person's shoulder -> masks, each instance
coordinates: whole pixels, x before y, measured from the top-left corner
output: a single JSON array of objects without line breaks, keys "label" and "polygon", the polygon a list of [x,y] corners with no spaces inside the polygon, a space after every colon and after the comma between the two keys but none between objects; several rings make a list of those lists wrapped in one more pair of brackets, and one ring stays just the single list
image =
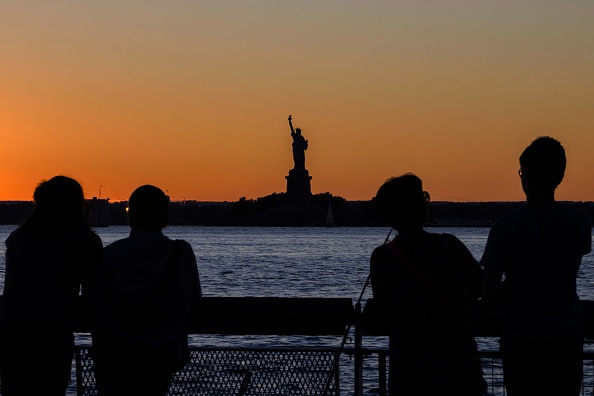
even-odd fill
[{"label": "person's shoulder", "polygon": [[592,231],[592,220],[588,212],[578,208],[572,207],[567,206],[566,209],[568,214],[566,217],[571,223],[574,228],[585,235],[590,235]]},{"label": "person's shoulder", "polygon": [[191,244],[185,240],[181,239],[170,239],[171,241],[177,248],[182,249],[193,249]]},{"label": "person's shoulder", "polygon": [[195,256],[193,248],[191,244],[185,240],[181,239],[172,239],[173,246],[178,249],[181,254]]},{"label": "person's shoulder", "polygon": [[374,262],[379,260],[383,260],[390,255],[389,250],[389,249],[386,243],[382,245],[378,246],[372,251],[371,257],[371,261]]},{"label": "person's shoulder", "polygon": [[501,216],[494,221],[490,228],[490,234],[495,234],[501,230],[507,233],[511,229],[516,229],[520,223],[527,222],[529,215],[526,210],[526,205],[524,205],[514,210]]},{"label": "person's shoulder", "polygon": [[27,232],[27,231],[23,226],[19,226],[19,227],[12,231],[7,238],[5,242],[6,247],[7,246],[20,240],[26,236]]},{"label": "person's shoulder", "polygon": [[87,248],[94,252],[100,255],[103,249],[103,242],[98,234],[92,230],[89,230],[86,235],[85,237],[85,241]]},{"label": "person's shoulder", "polygon": [[388,248],[387,244],[383,244],[378,246],[372,251],[372,255],[377,254],[382,254],[386,252],[387,252]]},{"label": "person's shoulder", "polygon": [[430,233],[430,238],[432,238],[432,243],[429,245],[431,246],[439,251],[451,251],[458,252],[462,249],[463,250],[467,250],[467,249],[463,242],[456,236],[450,233],[440,233],[436,234]]},{"label": "person's shoulder", "polygon": [[561,204],[560,207],[564,209],[568,214],[574,218],[576,222],[578,222],[591,225],[592,221],[590,214],[584,210],[580,208],[568,205],[569,204]]},{"label": "person's shoulder", "polygon": [[23,235],[27,233],[27,228],[23,226],[20,226],[9,233],[8,239],[11,239],[18,238]]},{"label": "person's shoulder", "polygon": [[100,237],[93,229],[89,228],[83,228],[80,233],[82,237],[92,242],[93,243],[101,243],[102,245],[102,241]]},{"label": "person's shoulder", "polygon": [[450,233],[441,233],[437,234],[429,233],[430,236],[441,243],[446,244],[455,245],[460,244],[462,243],[458,237]]},{"label": "person's shoulder", "polygon": [[447,240],[458,239],[454,234],[445,232],[441,233],[427,232],[425,232],[426,237],[433,239],[443,240]]},{"label": "person's shoulder", "polygon": [[381,274],[385,272],[388,265],[392,260],[390,255],[389,248],[386,243],[375,248],[372,252],[370,259],[370,271],[373,276],[378,276],[375,274]]},{"label": "person's shoulder", "polygon": [[130,239],[131,238],[128,237],[117,240],[116,240],[107,245],[103,248],[104,254],[108,255],[121,250],[126,250],[128,247],[130,243]]}]

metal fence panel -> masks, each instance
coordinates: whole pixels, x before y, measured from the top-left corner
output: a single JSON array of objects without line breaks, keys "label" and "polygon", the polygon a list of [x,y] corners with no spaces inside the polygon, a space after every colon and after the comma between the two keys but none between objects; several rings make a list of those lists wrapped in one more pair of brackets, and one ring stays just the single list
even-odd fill
[{"label": "metal fence panel", "polygon": [[[229,348],[191,348],[191,361],[180,371],[174,375],[168,394],[172,396],[199,395],[226,396],[311,395],[323,395],[328,386],[327,396],[339,395],[339,368],[333,364],[339,353],[338,349],[301,348],[257,349]],[[79,347],[76,354],[77,376],[77,391],[79,396],[96,396],[95,381],[92,368],[93,363],[87,347]]]}]

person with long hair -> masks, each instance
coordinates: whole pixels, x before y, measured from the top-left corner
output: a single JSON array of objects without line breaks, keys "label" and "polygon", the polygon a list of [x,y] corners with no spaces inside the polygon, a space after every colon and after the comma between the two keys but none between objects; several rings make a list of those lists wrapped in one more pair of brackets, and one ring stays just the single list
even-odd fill
[{"label": "person with long hair", "polygon": [[92,231],[89,225],[88,209],[81,185],[74,179],[64,176],[56,176],[39,184],[34,192],[34,210],[28,219],[9,235],[6,241],[6,267],[3,296],[0,305],[0,354],[1,390],[3,396],[22,395],[64,395],[69,382],[74,348],[73,326],[76,312],[90,307],[90,290],[93,276],[101,256],[102,244],[100,237]]},{"label": "person with long hair", "polygon": [[477,347],[469,320],[466,305],[480,296],[482,276],[482,270],[477,261],[463,243],[455,235],[430,233],[424,230],[428,215],[429,194],[422,189],[422,180],[413,174],[406,174],[387,180],[379,189],[373,201],[380,216],[397,231],[397,237],[377,248],[372,252],[370,274],[373,297],[390,324],[389,345],[390,353],[389,394],[401,396],[444,394],[462,396],[476,396],[484,394],[485,386]]}]

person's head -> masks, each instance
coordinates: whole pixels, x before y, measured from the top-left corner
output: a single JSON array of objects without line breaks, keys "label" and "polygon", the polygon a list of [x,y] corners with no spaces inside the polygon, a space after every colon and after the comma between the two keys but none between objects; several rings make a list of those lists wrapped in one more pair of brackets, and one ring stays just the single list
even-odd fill
[{"label": "person's head", "polygon": [[151,185],[143,185],[135,190],[130,196],[128,204],[128,217],[129,225],[133,228],[137,227],[154,230],[161,230],[166,227],[168,222],[169,204],[169,200],[165,193],[160,189]]},{"label": "person's head", "polygon": [[535,188],[546,191],[554,191],[563,179],[566,166],[566,160],[565,151],[560,142],[551,137],[545,136],[536,139],[524,150],[519,159],[521,168],[520,173],[524,189],[529,184],[531,188]]},{"label": "person's head", "polygon": [[59,175],[47,180],[43,180],[36,188],[33,195],[34,203],[34,210],[31,216],[27,220],[25,224],[27,224],[39,227],[66,228],[89,225],[89,214],[88,205],[84,197],[83,189],[77,181],[69,177]]},{"label": "person's head", "polygon": [[408,173],[397,177],[393,177],[387,180],[379,189],[373,200],[376,209],[382,218],[398,231],[407,230],[412,230],[422,228],[428,218],[428,209],[429,195],[422,187],[422,180],[414,174]]},{"label": "person's head", "polygon": [[300,128],[296,128],[295,130],[297,135],[298,133],[300,136],[301,132],[301,129]]}]

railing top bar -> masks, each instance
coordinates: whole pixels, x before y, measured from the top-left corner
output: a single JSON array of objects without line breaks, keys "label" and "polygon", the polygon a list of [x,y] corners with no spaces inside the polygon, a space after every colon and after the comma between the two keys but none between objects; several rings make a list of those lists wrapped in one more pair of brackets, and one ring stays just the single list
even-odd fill
[{"label": "railing top bar", "polygon": [[[474,335],[478,337],[499,337],[502,331],[503,317],[503,310],[486,305],[479,300],[469,307],[470,319],[473,325]],[[377,306],[372,298],[367,300],[366,304],[363,310],[361,324],[363,335],[376,335],[385,336],[389,334],[389,325],[379,312]],[[581,301],[584,324],[584,331],[586,338],[594,338],[594,301],[586,300]]]},{"label": "railing top bar", "polygon": [[351,298],[282,298],[260,297],[206,297],[194,308],[193,319],[190,329],[192,333],[209,334],[237,334],[282,335],[343,335],[345,328],[354,322],[354,308]]},{"label": "railing top bar", "polygon": [[[347,327],[352,325],[360,326],[363,335],[377,335],[384,336],[389,334],[388,322],[378,311],[373,298],[366,299],[361,315],[356,312],[356,308],[351,298],[321,298],[299,297],[295,298],[279,297],[204,297],[192,310],[191,334],[250,335],[343,335]],[[501,332],[503,316],[502,311],[485,306],[480,301],[470,307],[471,318],[476,337],[498,337]],[[583,300],[582,305],[586,338],[594,339],[594,301]],[[88,312],[80,310],[74,331],[87,334],[91,327]]]}]

